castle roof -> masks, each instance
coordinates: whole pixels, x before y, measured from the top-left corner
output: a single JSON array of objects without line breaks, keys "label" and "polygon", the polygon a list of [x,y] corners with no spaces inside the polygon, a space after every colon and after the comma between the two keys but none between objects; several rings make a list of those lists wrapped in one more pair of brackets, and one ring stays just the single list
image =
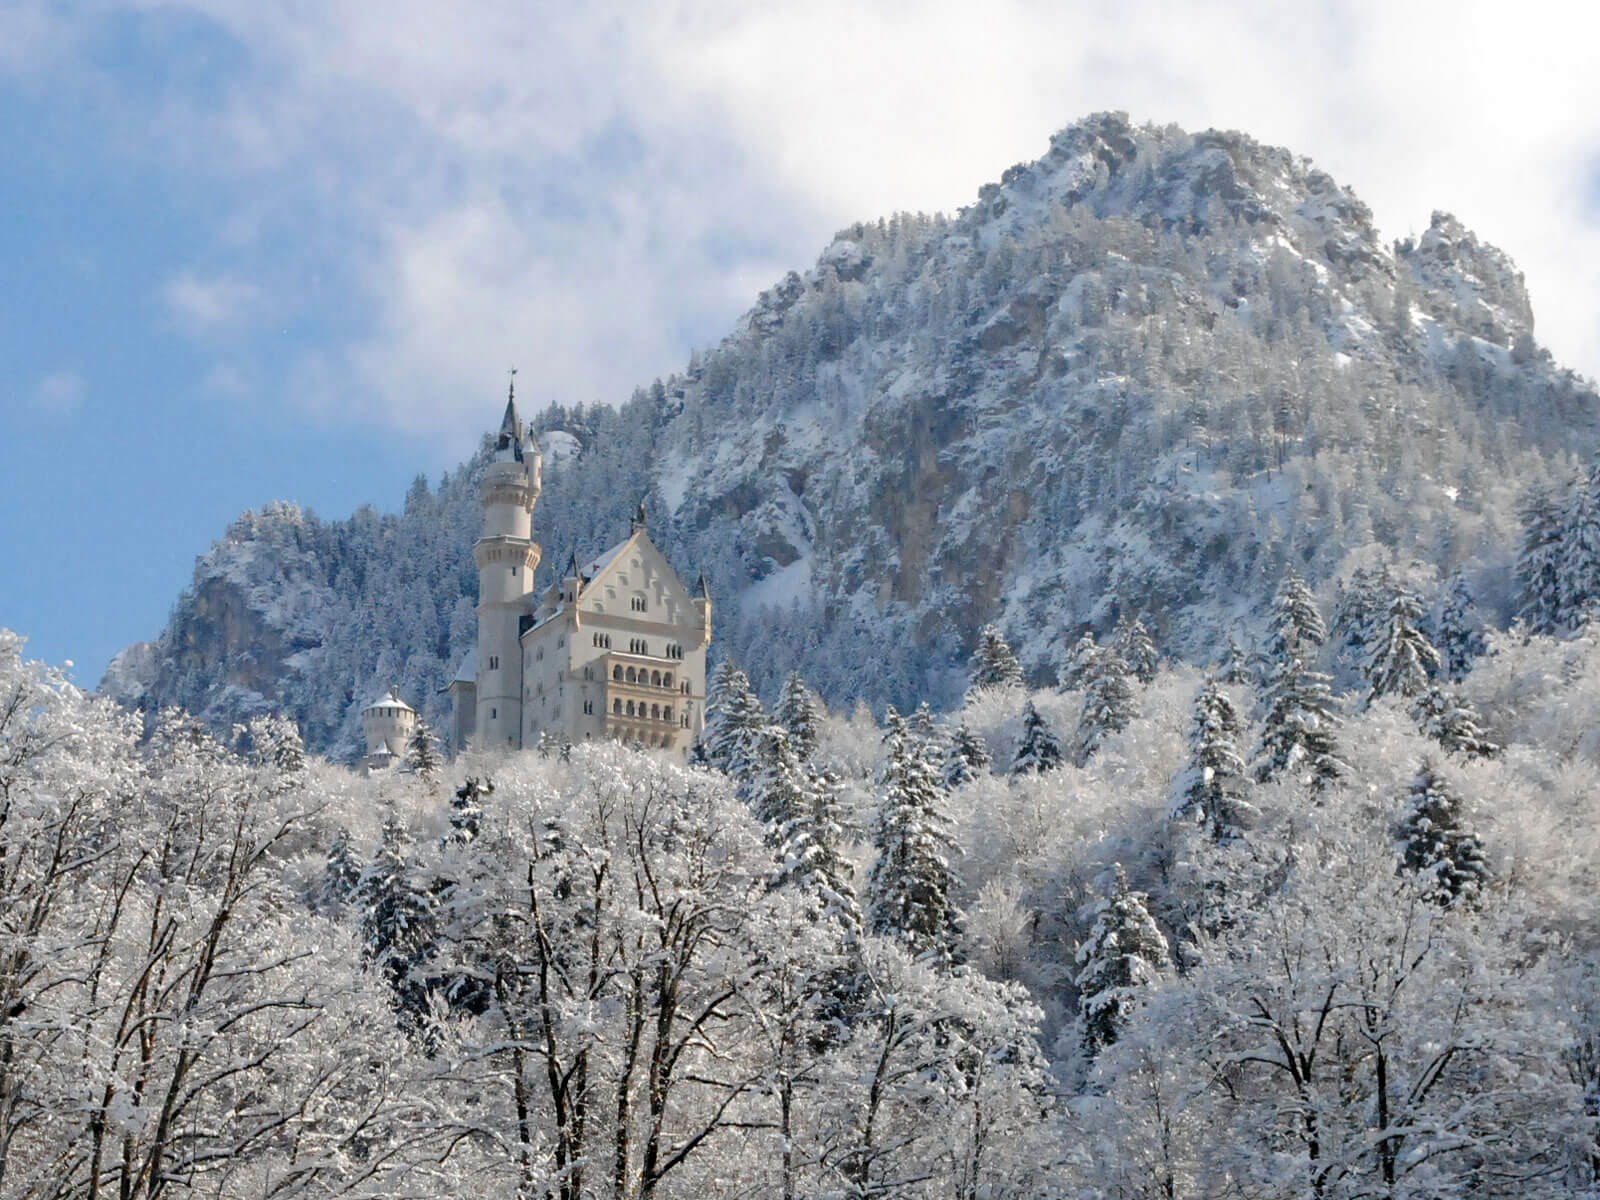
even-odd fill
[{"label": "castle roof", "polygon": [[405,711],[414,711],[399,696],[397,687],[390,687],[386,692],[381,694],[368,705],[365,711],[370,711],[377,708],[396,707]]},{"label": "castle roof", "polygon": [[466,652],[457,671],[451,682],[476,683],[477,673],[477,650],[475,646]]}]

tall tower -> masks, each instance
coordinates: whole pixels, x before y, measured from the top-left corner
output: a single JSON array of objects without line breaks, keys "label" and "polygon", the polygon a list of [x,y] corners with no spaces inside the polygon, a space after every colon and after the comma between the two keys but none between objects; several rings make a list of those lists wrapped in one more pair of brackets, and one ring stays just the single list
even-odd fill
[{"label": "tall tower", "polygon": [[522,671],[520,640],[522,620],[531,610],[529,599],[541,548],[531,539],[531,514],[541,490],[541,458],[531,431],[526,433],[515,408],[513,379],[494,455],[481,484],[482,534],[473,547],[479,581],[476,713],[476,739],[483,748],[520,748],[522,725]]}]

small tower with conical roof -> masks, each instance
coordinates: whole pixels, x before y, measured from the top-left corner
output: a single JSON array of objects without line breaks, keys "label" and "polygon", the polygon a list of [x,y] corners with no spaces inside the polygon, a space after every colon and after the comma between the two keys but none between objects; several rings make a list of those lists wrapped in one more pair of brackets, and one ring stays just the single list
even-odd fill
[{"label": "small tower with conical roof", "polygon": [[382,770],[396,765],[404,759],[407,743],[416,726],[417,713],[399,697],[398,687],[391,687],[365,708],[362,713],[363,732],[367,742],[367,757],[362,761],[367,770]]},{"label": "small tower with conical roof", "polygon": [[483,512],[482,534],[474,546],[474,562],[479,574],[478,633],[474,736],[481,746],[502,748],[520,746],[522,710],[520,623],[530,607],[529,599],[541,547],[532,540],[532,512],[541,491],[541,462],[536,439],[524,428],[515,405],[513,378],[494,454],[485,471],[480,495]]}]

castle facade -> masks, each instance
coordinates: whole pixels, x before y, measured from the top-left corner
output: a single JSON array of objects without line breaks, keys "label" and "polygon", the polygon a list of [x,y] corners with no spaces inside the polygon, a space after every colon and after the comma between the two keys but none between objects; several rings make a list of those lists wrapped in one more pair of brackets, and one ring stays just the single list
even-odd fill
[{"label": "castle facade", "polygon": [[707,654],[711,633],[711,599],[703,575],[692,595],[648,536],[642,505],[627,538],[582,566],[574,555],[559,579],[538,595],[533,582],[542,551],[532,537],[532,513],[541,492],[541,460],[537,439],[518,416],[512,392],[481,487],[484,525],[472,552],[479,576],[478,643],[451,683],[453,746],[511,749],[535,748],[543,738],[576,742],[609,738],[686,756],[703,729]]}]

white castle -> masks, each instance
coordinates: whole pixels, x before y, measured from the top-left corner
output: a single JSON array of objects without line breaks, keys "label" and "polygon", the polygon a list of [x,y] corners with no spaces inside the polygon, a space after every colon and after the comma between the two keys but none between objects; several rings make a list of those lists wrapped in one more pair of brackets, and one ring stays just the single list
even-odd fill
[{"label": "white castle", "polygon": [[642,505],[627,538],[581,568],[575,554],[562,577],[537,597],[532,587],[542,550],[532,539],[532,513],[541,491],[541,458],[536,438],[519,417],[511,391],[493,455],[482,482],[483,527],[472,553],[479,574],[478,639],[449,688],[453,706],[452,743],[458,751],[470,743],[483,748],[520,749],[538,746],[541,736],[578,742],[608,738],[686,755],[703,729],[707,651],[711,635],[711,599],[703,575],[693,597],[648,537]]}]

